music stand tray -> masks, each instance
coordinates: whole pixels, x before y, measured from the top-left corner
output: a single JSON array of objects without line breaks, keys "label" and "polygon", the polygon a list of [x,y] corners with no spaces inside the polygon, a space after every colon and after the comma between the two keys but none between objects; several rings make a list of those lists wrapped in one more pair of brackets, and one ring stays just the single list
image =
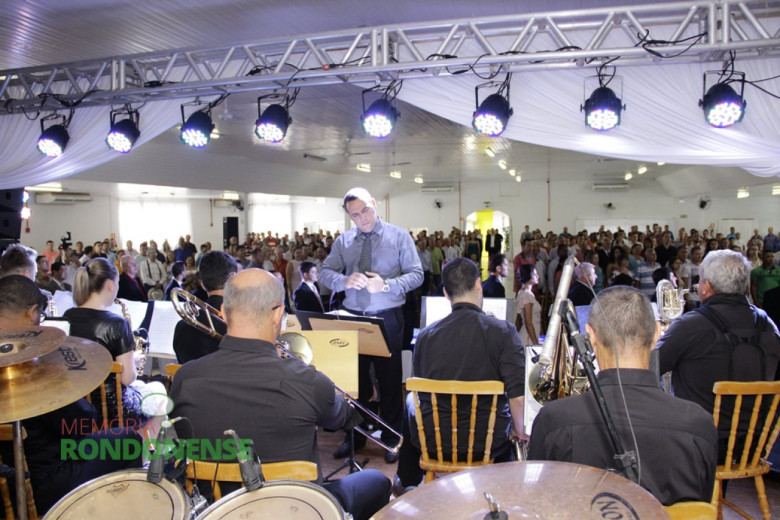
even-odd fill
[{"label": "music stand tray", "polygon": [[304,311],[295,311],[300,322],[302,330],[329,331],[356,331],[358,335],[358,354],[382,357],[392,357],[388,345],[388,337],[383,318],[364,316],[310,312]]}]

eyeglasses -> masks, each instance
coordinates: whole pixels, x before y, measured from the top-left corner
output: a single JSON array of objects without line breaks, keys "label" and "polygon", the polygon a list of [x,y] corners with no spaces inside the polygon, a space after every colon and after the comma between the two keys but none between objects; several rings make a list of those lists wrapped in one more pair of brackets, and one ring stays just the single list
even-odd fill
[{"label": "eyeglasses", "polygon": [[34,303],[26,306],[26,309],[30,309],[36,306],[41,316],[41,318],[46,318],[46,312],[48,305],[47,303]]}]

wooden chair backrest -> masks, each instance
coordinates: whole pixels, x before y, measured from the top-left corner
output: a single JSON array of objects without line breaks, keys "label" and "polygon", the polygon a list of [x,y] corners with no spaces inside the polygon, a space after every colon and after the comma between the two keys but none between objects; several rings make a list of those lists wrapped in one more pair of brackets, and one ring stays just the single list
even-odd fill
[{"label": "wooden chair backrest", "polygon": [[718,514],[717,507],[712,504],[707,502],[690,501],[688,502],[680,502],[664,507],[672,520],[716,520]]},{"label": "wooden chair backrest", "polygon": [[[490,447],[492,442],[495,423],[498,397],[504,394],[504,384],[500,381],[468,381],[434,380],[414,377],[406,380],[406,389],[414,393],[415,413],[421,447],[421,462],[431,462],[420,407],[419,393],[429,393],[431,398],[437,458],[436,462],[458,464],[458,396],[471,396],[469,416],[469,426],[467,450],[467,460],[462,462],[469,465],[474,463],[473,452],[476,435],[476,417],[478,396],[492,396],[486,435],[485,440],[485,451],[481,461],[484,465],[490,463]],[[446,461],[444,457],[441,433],[443,419],[438,408],[439,396],[449,397],[451,408],[449,424],[452,432],[452,451]]]},{"label": "wooden chair backrest", "polygon": [[[723,396],[735,396],[734,409],[731,421],[731,427],[728,441],[725,465],[726,470],[743,470],[749,467],[757,467],[763,458],[767,457],[780,432],[780,420],[778,420],[778,405],[780,401],[780,381],[772,382],[743,382],[721,381],[714,384],[715,401],[713,416],[715,424],[718,427]],[[740,416],[744,397],[754,399],[753,405],[743,449],[738,461],[734,460],[734,450],[737,439]],[[759,421],[765,396],[771,397],[768,407],[764,406],[767,415]],[[735,468],[734,462],[739,462]]]},{"label": "wooden chair backrest", "polygon": [[175,376],[176,372],[180,369],[182,365],[180,364],[174,363],[170,363],[165,366],[165,373],[169,376],[172,381]]},{"label": "wooden chair backrest", "polygon": [[[13,520],[16,518],[11,499],[11,495],[7,480],[6,478],[0,478],[0,498],[3,503],[4,518],[7,520]],[[38,520],[37,512],[34,500],[33,492],[29,476],[25,480],[25,485],[27,502],[28,520]],[[0,424],[0,442],[13,442],[13,424]],[[22,427],[22,440],[27,437],[26,431]],[[24,457],[24,466],[23,470],[27,472],[27,466],[26,457]],[[4,463],[0,457],[0,464]]]},{"label": "wooden chair backrest", "polygon": [[[188,492],[192,493],[192,484],[196,477],[202,481],[215,482],[213,492],[215,501],[220,499],[222,495],[219,482],[227,482],[242,483],[239,463],[221,463],[191,460],[186,470],[187,481],[186,486]],[[283,461],[285,462],[262,463],[262,473],[266,481],[279,480],[284,479],[288,480],[315,481],[318,477],[317,465],[309,461]]]},{"label": "wooden chair backrest", "polygon": [[[122,394],[121,374],[123,373],[123,365],[114,361],[110,373],[115,375],[115,393],[117,400],[117,419],[119,427],[124,427],[124,414]],[[109,422],[106,394],[106,384],[104,380],[99,386],[102,416],[105,421]],[[85,398],[92,404],[91,392]]]}]

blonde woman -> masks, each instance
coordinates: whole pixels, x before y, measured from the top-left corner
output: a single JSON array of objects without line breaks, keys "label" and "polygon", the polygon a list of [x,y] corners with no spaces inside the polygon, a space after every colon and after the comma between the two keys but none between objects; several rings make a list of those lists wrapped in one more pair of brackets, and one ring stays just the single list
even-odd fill
[{"label": "blonde woman", "polygon": [[[164,386],[159,383],[146,384],[136,380],[136,364],[143,364],[143,359],[136,359],[133,333],[126,319],[108,310],[115,300],[119,285],[118,280],[119,276],[116,267],[106,259],[96,258],[89,261],[77,271],[74,282],[73,298],[77,306],[65,312],[64,317],[70,322],[70,334],[99,343],[110,352],[115,361],[124,367],[120,378],[125,419],[128,427],[145,425],[143,434],[146,438],[155,437],[168,401]],[[106,396],[108,417],[103,417],[98,406],[98,419],[111,427],[116,426],[117,412],[114,374],[110,374],[106,381]],[[100,390],[94,390],[92,396],[93,402],[100,402]]]}]

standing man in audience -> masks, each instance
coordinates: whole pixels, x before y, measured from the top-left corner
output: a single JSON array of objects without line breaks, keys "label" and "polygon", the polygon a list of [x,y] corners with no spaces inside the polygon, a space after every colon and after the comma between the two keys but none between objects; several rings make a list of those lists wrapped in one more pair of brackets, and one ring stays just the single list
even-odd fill
[{"label": "standing man in audience", "polygon": [[[146,261],[140,268],[140,277],[149,299],[162,299],[164,295],[164,288],[166,273],[164,266],[157,258],[157,254],[156,249],[149,248]],[[155,298],[152,294],[152,292],[156,293],[159,292],[159,298]]]},{"label": "standing man in audience", "polygon": [[146,291],[137,275],[137,268],[136,261],[131,255],[125,255],[120,258],[121,269],[121,273],[119,277],[119,287],[117,297],[131,301],[147,301]]},{"label": "standing man in audience", "polygon": [[508,262],[504,254],[493,254],[489,259],[488,263],[489,277],[481,284],[483,296],[493,298],[506,298],[505,289],[502,282],[508,274]]},{"label": "standing man in audience", "polygon": [[[283,359],[278,356],[276,345],[285,316],[284,304],[285,290],[274,275],[263,270],[251,269],[240,272],[228,281],[225,288],[223,306],[228,329],[216,352],[183,365],[175,377],[170,396],[175,405],[171,415],[187,417],[190,421],[177,423],[177,432],[182,438],[194,436],[215,441],[223,438],[225,429],[234,429],[241,438],[252,440],[262,462],[303,461],[318,462],[316,435],[317,426],[330,429],[353,427],[363,419],[335,390],[333,382],[313,367],[297,359]],[[368,469],[350,474],[341,479],[325,484],[325,488],[336,496],[343,508],[357,519],[366,520],[389,501],[390,481],[377,470]]]},{"label": "standing man in audience", "polygon": [[[220,311],[223,301],[224,289],[227,282],[238,270],[238,263],[229,255],[221,251],[211,251],[203,255],[200,268],[200,283],[208,296],[205,303]],[[173,348],[179,363],[185,363],[191,360],[199,358],[216,351],[219,345],[219,339],[200,330],[182,320],[177,323],[173,338]],[[205,325],[210,322],[204,311],[198,315],[198,321]],[[215,322],[216,333],[225,335],[225,327]]]},{"label": "standing man in audience", "polygon": [[318,280],[318,271],[316,266],[313,262],[303,261],[299,268],[302,280],[298,287],[294,290],[293,297],[296,310],[324,313],[325,311],[320,296],[319,291],[315,284]]},{"label": "standing man in audience", "polygon": [[165,289],[164,298],[167,302],[171,300],[171,293],[173,289],[182,289],[182,283],[185,277],[185,264],[181,261],[176,261],[171,266],[171,277]]},{"label": "standing man in audience", "polygon": [[574,268],[574,274],[575,278],[572,282],[568,292],[567,298],[571,301],[574,306],[585,306],[590,305],[594,297],[593,287],[596,282],[597,277],[594,265],[588,262],[582,262]]},{"label": "standing man in audience", "polygon": [[45,249],[42,254],[47,259],[50,269],[54,262],[58,260],[59,256],[59,252],[54,249],[54,243],[52,240],[48,240],[45,245]]},{"label": "standing man in audience", "polygon": [[651,298],[655,294],[656,284],[653,279],[653,272],[662,266],[656,262],[657,255],[655,249],[651,247],[647,247],[644,251],[644,256],[645,262],[637,267],[637,278],[640,290],[646,297]]},{"label": "standing man in audience", "polygon": [[[600,367],[598,378],[607,405],[625,450],[635,450],[641,466],[641,485],[653,494],[662,504],[667,505],[682,501],[711,501],[714,483],[717,449],[717,436],[711,414],[695,404],[666,394],[658,387],[656,375],[649,369],[650,356],[660,332],[649,300],[634,288],[616,286],[600,291],[591,307],[586,327]],[[606,469],[616,469],[614,449],[592,391],[584,394],[553,401],[544,406],[534,421],[529,448],[528,460],[551,460],[578,463]]]},{"label": "standing man in audience", "polygon": [[[359,401],[366,405],[374,393],[370,375],[370,365],[373,363],[381,397],[381,418],[399,432],[402,424],[403,408],[401,351],[404,326],[402,309],[407,293],[419,287],[423,280],[423,270],[411,236],[405,230],[380,220],[375,199],[364,188],[353,188],[345,194],[343,207],[356,227],[342,234],[336,239],[320,273],[319,280],[334,292],[345,291],[344,309],[355,314],[382,318],[387,332],[391,358],[359,356]],[[339,458],[349,453],[350,444],[346,441],[334,455]],[[390,442],[394,441],[392,433],[383,431],[382,439]],[[397,456],[388,452],[385,458],[391,462],[397,461]]]},{"label": "standing man in audience", "polygon": [[[514,326],[506,321],[485,314],[481,309],[483,298],[479,267],[471,259],[457,258],[448,262],[443,269],[444,292],[452,307],[452,313],[426,328],[419,334],[414,353],[413,376],[431,379],[464,381],[499,380],[505,384],[505,395],[499,397],[493,438],[490,450],[497,463],[511,460],[510,431],[522,432],[523,422],[525,359],[522,342]],[[423,472],[419,467],[420,448],[413,402],[410,395],[407,404],[408,421],[404,423],[405,441],[401,448],[398,470],[394,485],[394,492],[399,495],[422,480]],[[468,439],[470,403],[463,407],[459,406],[458,437],[462,442]],[[490,401],[482,403],[477,412],[477,432],[486,430]],[[421,410],[424,421],[432,426],[431,401],[421,399]],[[449,423],[442,433],[446,453],[451,453],[452,444]],[[482,437],[475,445],[475,458],[480,458],[486,448]],[[439,403],[441,417],[450,417],[449,404]]]},{"label": "standing man in audience", "polygon": [[762,265],[751,270],[750,277],[750,288],[752,297],[757,306],[764,308],[763,296],[765,292],[774,288],[780,286],[780,268],[774,262],[774,252],[766,248],[762,254]]},{"label": "standing man in audience", "polygon": [[72,286],[65,281],[67,276],[67,266],[59,261],[55,261],[51,266],[51,275],[49,284],[43,288],[53,294],[57,291],[72,291]]},{"label": "standing man in audience", "polygon": [[[777,379],[780,356],[780,336],[774,323],[766,317],[764,312],[750,305],[745,295],[749,283],[750,267],[744,256],[731,250],[711,251],[703,260],[699,270],[699,295],[702,303],[698,310],[687,313],[673,322],[658,342],[660,373],[672,372],[672,383],[675,395],[698,404],[711,414],[714,407],[713,384],[722,380],[767,381]],[[755,341],[755,347],[735,349],[730,340],[718,324],[723,324],[732,338],[746,338]],[[728,438],[728,430],[723,430],[724,420],[721,424],[720,440]],[[725,454],[725,444],[721,448],[721,459]]]}]

